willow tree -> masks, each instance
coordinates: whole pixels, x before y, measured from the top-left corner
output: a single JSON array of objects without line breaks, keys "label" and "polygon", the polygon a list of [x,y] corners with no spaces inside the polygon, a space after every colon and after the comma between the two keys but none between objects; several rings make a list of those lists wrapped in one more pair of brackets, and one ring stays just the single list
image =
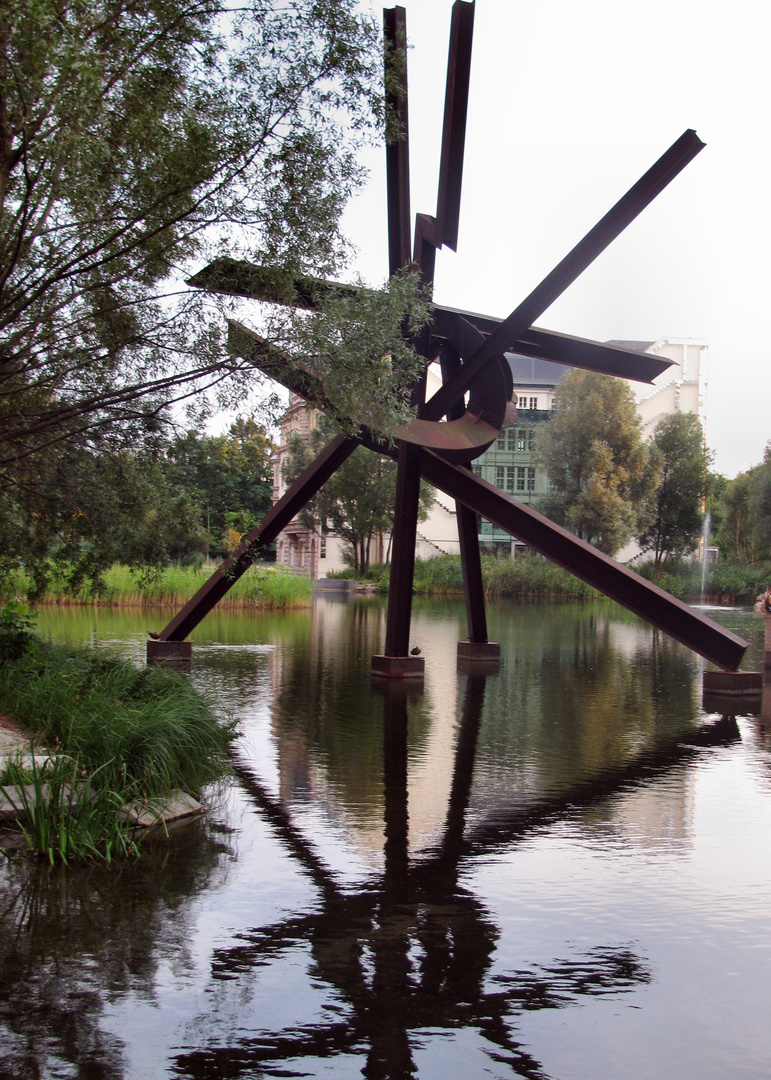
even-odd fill
[{"label": "willow tree", "polygon": [[[211,298],[184,286],[185,278],[221,253],[279,268],[287,279],[300,272],[321,276],[339,273],[348,252],[339,221],[347,199],[362,178],[356,163],[357,146],[383,123],[379,31],[352,0],[249,0],[234,6],[217,0],[1,0],[0,5],[0,489],[0,555],[24,551],[25,513],[43,521],[52,456],[109,452],[140,445],[170,404],[195,400],[200,408],[240,405],[261,379],[250,364],[226,353],[222,319]],[[49,533],[65,550],[79,511],[78,470],[64,470],[74,481],[62,512],[49,515]],[[365,356],[354,391],[364,400],[374,396]]]}]

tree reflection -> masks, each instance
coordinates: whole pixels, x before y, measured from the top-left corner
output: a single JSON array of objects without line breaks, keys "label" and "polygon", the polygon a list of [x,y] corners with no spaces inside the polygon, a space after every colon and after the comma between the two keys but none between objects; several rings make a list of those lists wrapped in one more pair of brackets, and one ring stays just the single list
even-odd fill
[{"label": "tree reflection", "polygon": [[8,863],[0,895],[0,923],[3,929],[0,951],[0,1028],[2,1032],[0,1076],[21,1080],[73,1075],[72,1066],[90,1080],[117,1080],[125,1074],[122,1040],[102,1030],[103,1004],[131,991],[153,1002],[157,967],[164,950],[172,950],[182,968],[189,962],[190,909],[196,895],[214,884],[213,876],[226,874],[222,844],[209,838],[200,820],[175,833],[173,840],[133,864],[72,871],[14,862]]}]

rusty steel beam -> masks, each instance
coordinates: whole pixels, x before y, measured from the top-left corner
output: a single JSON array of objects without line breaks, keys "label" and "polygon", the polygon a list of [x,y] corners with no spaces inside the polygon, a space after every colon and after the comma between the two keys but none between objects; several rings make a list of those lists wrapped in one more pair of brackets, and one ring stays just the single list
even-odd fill
[{"label": "rusty steel beam", "polygon": [[[556,363],[650,384],[673,364],[671,360],[651,354],[531,326],[513,345],[512,351]],[[455,318],[463,318],[487,337],[497,329],[503,321],[498,318],[434,304],[432,329],[435,336],[442,336],[443,327],[451,327]]]},{"label": "rusty steel beam", "polygon": [[383,11],[386,78],[386,107],[393,119],[397,134],[386,146],[388,241],[389,248],[389,274],[392,276],[408,264],[411,256],[411,222],[410,199],[406,15],[404,7],[396,7]]},{"label": "rusty steel beam", "polygon": [[[475,644],[487,643],[488,639],[484,582],[483,581],[476,514],[461,502],[455,499],[456,517],[458,529],[468,633],[469,641]],[[449,378],[460,365],[461,359],[456,349],[446,344],[440,352],[440,364],[443,378]],[[450,415],[451,420],[464,413],[464,405],[461,401],[455,405]]]},{"label": "rusty steel beam", "polygon": [[358,446],[358,442],[341,435],[335,438],[293,484],[256,527],[248,533],[235,553],[222,564],[160,634],[160,641],[182,641],[189,635],[251,565],[266,546],[274,540]]},{"label": "rusty steel beam", "polygon": [[[294,278],[288,284],[273,272],[247,262],[222,257],[208,265],[186,282],[190,285],[210,291],[315,311],[320,310],[325,299],[331,296],[354,297],[364,291],[357,287],[305,276]],[[512,345],[513,351],[553,362],[649,383],[671,366],[672,362],[660,357],[532,326]],[[435,304],[432,308],[432,334],[442,338],[444,328],[456,316],[468,321],[487,337],[500,326],[503,319]]]},{"label": "rusty steel beam", "polygon": [[455,1],[452,14],[439,175],[436,221],[436,247],[446,245],[455,251],[457,247],[469,88],[475,7],[473,2]]},{"label": "rusty steel beam", "polygon": [[511,350],[514,345],[562,293],[679,173],[705,146],[693,130],[688,129],[560,262],[531,293],[490,335],[474,355],[467,360],[460,372],[441,388],[426,405],[426,418],[438,420],[447,413],[453,402],[461,397],[494,356]]}]

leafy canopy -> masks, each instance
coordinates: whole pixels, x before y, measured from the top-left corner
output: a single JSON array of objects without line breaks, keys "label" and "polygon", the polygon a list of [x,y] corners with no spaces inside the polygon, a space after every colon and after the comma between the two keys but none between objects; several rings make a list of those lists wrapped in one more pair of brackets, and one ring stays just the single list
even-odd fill
[{"label": "leafy canopy", "polygon": [[638,537],[642,551],[653,551],[654,564],[657,568],[670,557],[682,557],[694,549],[702,529],[707,472],[711,456],[705,447],[703,430],[696,413],[677,413],[662,417],[654,431],[651,444],[652,460],[659,473],[659,483],[648,499],[647,506],[649,521]]},{"label": "leafy canopy", "polygon": [[536,453],[549,474],[549,492],[544,501],[544,511],[556,521],[609,554],[613,554],[635,534],[644,501],[655,485],[655,473],[650,467],[648,449],[642,440],[640,423],[631,391],[624,381],[574,368],[563,377],[555,392],[555,412],[550,422],[539,426]]},{"label": "leafy canopy", "polygon": [[[382,64],[379,30],[352,0],[250,0],[234,6],[217,0],[3,0],[0,9],[0,559],[53,553],[76,515],[85,513],[96,460],[154,445],[170,402],[196,403],[197,419],[216,406],[244,407],[246,397],[265,383],[251,359],[227,353],[223,314],[233,302],[182,285],[202,265],[223,254],[279,268],[284,276],[339,274],[349,252],[339,224],[342,209],[363,176],[355,161],[358,144],[383,129]],[[383,326],[375,355],[357,353],[363,334],[350,331],[331,297],[328,318],[273,322],[281,344],[328,345],[326,377],[336,384],[341,410],[355,416],[361,404],[393,397],[393,410],[404,412],[400,365],[388,363],[388,345],[410,296],[374,293],[372,320]],[[33,549],[23,546],[34,531]]]}]

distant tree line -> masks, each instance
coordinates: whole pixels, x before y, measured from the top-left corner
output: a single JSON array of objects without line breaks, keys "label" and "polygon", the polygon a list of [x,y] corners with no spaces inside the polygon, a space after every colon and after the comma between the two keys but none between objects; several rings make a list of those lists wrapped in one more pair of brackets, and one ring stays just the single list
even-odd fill
[{"label": "distant tree line", "polygon": [[252,420],[240,418],[222,435],[205,435],[193,430],[169,438],[160,432],[136,452],[121,447],[112,452],[71,446],[53,458],[39,458],[39,467],[48,469],[40,484],[20,493],[18,489],[0,491],[0,582],[22,562],[33,577],[35,594],[41,594],[53,577],[75,592],[85,581],[97,585],[103,572],[116,562],[128,565],[145,575],[171,562],[199,565],[206,557],[219,558],[229,553],[271,506],[273,444],[262,426]]},{"label": "distant tree line", "polygon": [[711,542],[719,547],[722,558],[757,565],[771,560],[771,442],[766,449],[763,462],[732,480],[709,471],[713,455],[705,446],[703,429],[695,413],[673,413],[660,418],[649,443],[644,442],[632,392],[626,383],[595,373],[573,370],[563,378],[556,389],[554,416],[537,431],[537,456],[549,475],[549,490],[540,507],[548,516],[611,555],[634,538],[652,559],[655,571],[692,553],[697,547],[709,512]]}]

